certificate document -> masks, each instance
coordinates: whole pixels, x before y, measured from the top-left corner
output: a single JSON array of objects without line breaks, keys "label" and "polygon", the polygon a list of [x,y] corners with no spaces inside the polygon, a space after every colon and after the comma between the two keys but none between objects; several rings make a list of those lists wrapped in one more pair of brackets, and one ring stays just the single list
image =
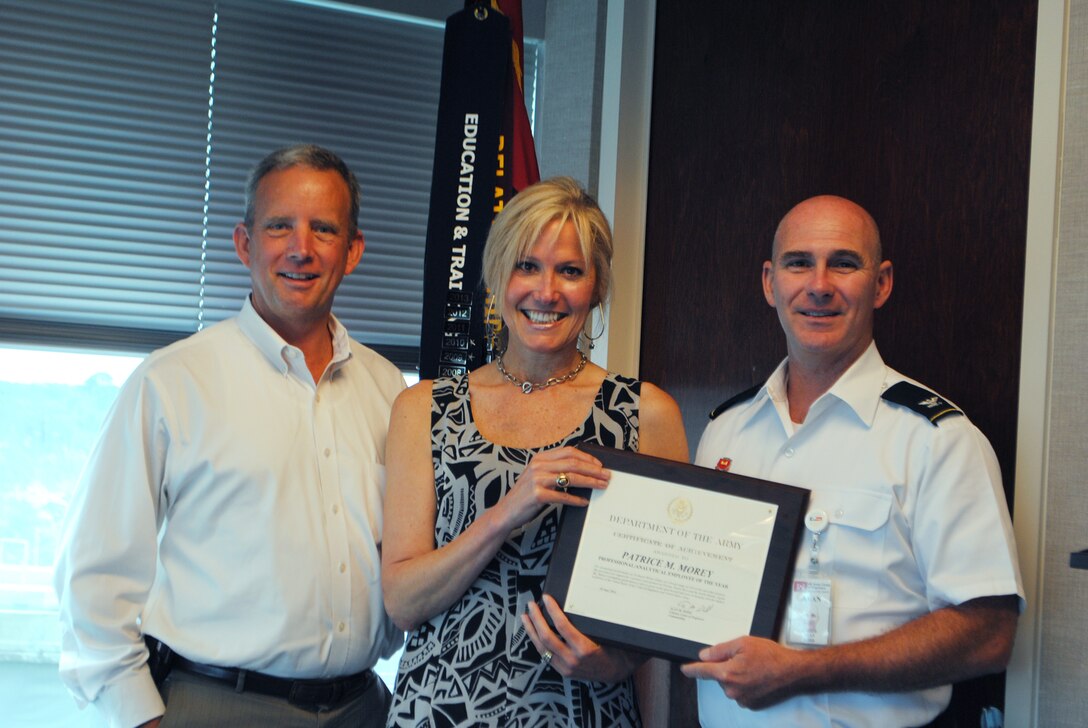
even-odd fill
[{"label": "certificate document", "polygon": [[576,627],[591,637],[679,660],[695,659],[701,647],[749,634],[774,638],[808,491],[801,489],[631,453],[587,446],[582,448],[597,457],[613,472],[608,488],[587,493],[591,503],[585,508],[566,508],[545,590],[554,596]]}]

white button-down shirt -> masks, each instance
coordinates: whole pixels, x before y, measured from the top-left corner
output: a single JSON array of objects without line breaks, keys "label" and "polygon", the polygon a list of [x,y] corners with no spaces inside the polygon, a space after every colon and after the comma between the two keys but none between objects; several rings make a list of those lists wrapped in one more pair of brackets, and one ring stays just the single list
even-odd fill
[{"label": "white button-down shirt", "polygon": [[285,343],[255,312],[248,300],[240,314],[151,355],[128,379],[113,407],[69,511],[69,523],[55,575],[63,628],[61,675],[79,703],[92,702],[102,708],[112,725],[131,726],[164,711],[147,669],[142,634],[153,635],[190,660],[292,678],[328,678],[360,672],[396,650],[402,638],[383,610],[379,573],[384,487],[384,447],[392,401],[405,384],[397,367],[350,339],[340,323],[333,320],[334,359],[316,384],[300,350]]},{"label": "white button-down shirt", "polygon": [[[964,416],[946,416],[935,425],[916,412],[880,399],[885,388],[907,379],[884,364],[874,343],[810,409],[803,425],[795,426],[789,418],[784,361],[754,398],[730,408],[709,424],[697,449],[696,464],[713,468],[721,457],[732,458],[731,472],[811,489],[809,510],[824,510],[830,525],[820,537],[818,558],[822,575],[832,581],[830,640],[837,644],[879,635],[937,609],[980,597],[1013,594],[1023,595],[1013,537],[996,458],[985,436]],[[870,726],[882,728],[926,724],[949,703],[950,686],[914,692],[874,694],[850,692],[799,696],[764,710],[748,711],[727,698],[716,681],[698,681],[700,719],[704,726]],[[795,569],[807,572],[813,536],[803,532]]]}]

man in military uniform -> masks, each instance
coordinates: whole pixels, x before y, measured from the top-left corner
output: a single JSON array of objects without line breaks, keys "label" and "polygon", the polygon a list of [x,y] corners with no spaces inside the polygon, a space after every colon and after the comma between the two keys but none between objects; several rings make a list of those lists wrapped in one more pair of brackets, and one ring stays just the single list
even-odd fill
[{"label": "man in military uniform", "polygon": [[1010,521],[994,452],[983,434],[952,404],[885,365],[873,341],[873,312],[887,301],[894,281],[891,261],[883,260],[877,225],[865,210],[843,197],[820,196],[799,203],[784,217],[775,234],[771,259],[763,264],[763,288],[767,302],[776,309],[786,337],[788,356],[765,383],[717,407],[698,447],[696,464],[807,488],[812,492],[779,641],[744,636],[703,650],[699,662],[683,666],[684,673],[697,679],[702,726],[920,726],[932,722],[948,706],[953,682],[1004,669],[1010,657],[1018,616],[1024,604]]}]

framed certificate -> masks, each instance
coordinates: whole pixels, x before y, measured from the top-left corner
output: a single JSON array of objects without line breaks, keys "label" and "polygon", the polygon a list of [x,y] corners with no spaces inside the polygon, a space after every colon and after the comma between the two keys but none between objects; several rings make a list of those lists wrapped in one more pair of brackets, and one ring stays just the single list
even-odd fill
[{"label": "framed certificate", "polygon": [[701,648],[747,634],[775,639],[809,494],[805,489],[614,449],[584,445],[579,448],[599,459],[613,474],[605,490],[575,489],[590,501],[586,508],[565,507],[544,587],[578,629],[595,640],[680,661],[695,661]]}]

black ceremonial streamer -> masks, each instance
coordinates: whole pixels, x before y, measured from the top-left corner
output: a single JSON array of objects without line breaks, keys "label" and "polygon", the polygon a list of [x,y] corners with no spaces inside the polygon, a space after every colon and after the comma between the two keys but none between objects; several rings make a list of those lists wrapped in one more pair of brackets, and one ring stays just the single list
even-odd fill
[{"label": "black ceremonial streamer", "polygon": [[423,312],[420,357],[420,377],[456,376],[485,363],[485,296],[480,280],[482,250],[494,215],[496,175],[511,52],[510,24],[507,18],[484,5],[474,5],[447,18],[425,259]]}]

